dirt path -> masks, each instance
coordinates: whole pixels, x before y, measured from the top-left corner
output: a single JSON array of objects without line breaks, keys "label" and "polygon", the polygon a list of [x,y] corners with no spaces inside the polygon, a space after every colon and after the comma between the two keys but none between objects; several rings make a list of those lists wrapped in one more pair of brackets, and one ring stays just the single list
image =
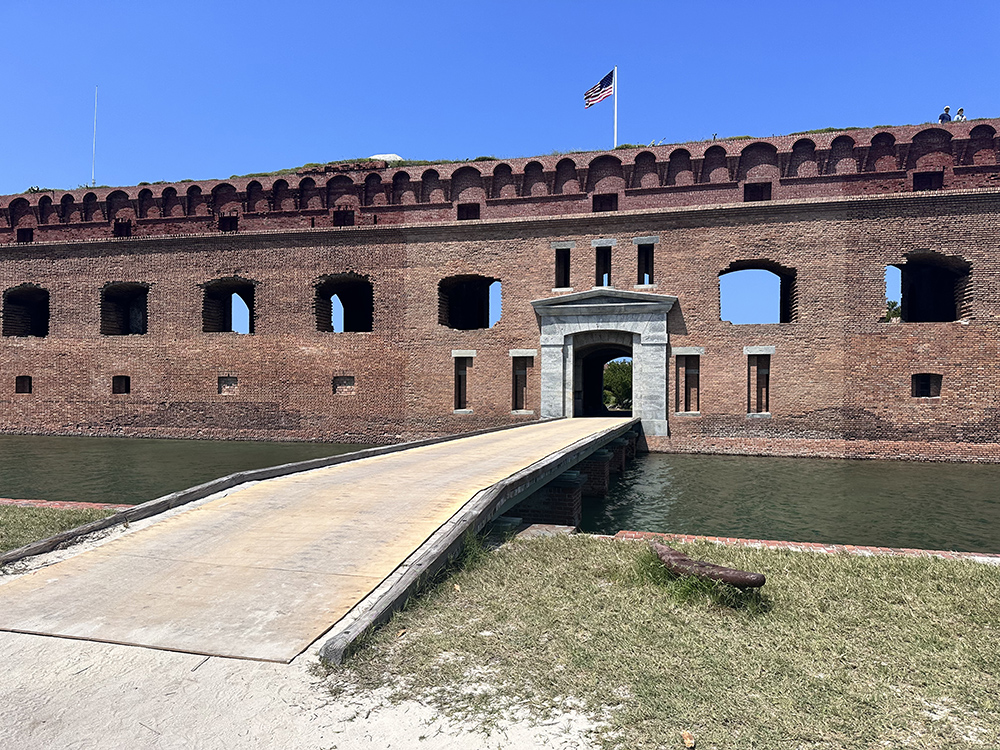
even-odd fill
[{"label": "dirt path", "polygon": [[348,701],[332,699],[310,668],[318,662],[312,651],[287,664],[281,664],[212,657],[43,636],[0,633],[0,746],[6,750],[172,749],[225,750],[263,748],[306,750],[401,748],[483,750],[497,748],[587,748],[582,732],[590,725],[584,718],[567,714],[562,720],[537,727],[512,721],[490,735],[445,720],[416,701],[388,707],[377,693]]}]

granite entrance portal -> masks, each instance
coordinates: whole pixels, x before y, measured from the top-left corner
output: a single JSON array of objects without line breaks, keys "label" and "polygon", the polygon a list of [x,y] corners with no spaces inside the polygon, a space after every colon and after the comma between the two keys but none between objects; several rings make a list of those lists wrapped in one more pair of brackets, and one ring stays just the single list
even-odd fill
[{"label": "granite entrance portal", "polygon": [[668,313],[676,301],[673,296],[599,288],[589,291],[531,302],[541,322],[541,409],[543,418],[597,415],[595,400],[599,404],[598,380],[592,370],[617,356],[633,356],[633,416],[641,418],[646,435],[667,435],[667,368],[669,339],[667,325]]}]

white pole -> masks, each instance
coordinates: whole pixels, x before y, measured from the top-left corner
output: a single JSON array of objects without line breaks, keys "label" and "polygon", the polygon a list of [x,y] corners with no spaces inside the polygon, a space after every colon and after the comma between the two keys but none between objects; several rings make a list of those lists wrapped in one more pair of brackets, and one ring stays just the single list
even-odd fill
[{"label": "white pole", "polygon": [[95,84],[95,102],[94,125],[93,144],[92,167],[92,187],[96,185],[95,173],[96,165],[96,136],[97,118],[98,96],[98,88]]},{"label": "white pole", "polygon": [[617,77],[617,66],[615,66],[613,79],[614,93],[614,148],[617,147],[617,104],[618,82]]}]

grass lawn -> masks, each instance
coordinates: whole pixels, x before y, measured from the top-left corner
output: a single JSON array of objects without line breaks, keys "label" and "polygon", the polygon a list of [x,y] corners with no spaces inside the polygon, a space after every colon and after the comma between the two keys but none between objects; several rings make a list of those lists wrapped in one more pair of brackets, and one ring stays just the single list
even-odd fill
[{"label": "grass lawn", "polygon": [[0,505],[0,552],[5,552],[97,519],[110,515],[115,511],[94,509],[60,510],[9,505]]},{"label": "grass lawn", "polygon": [[390,685],[398,698],[416,698],[433,703],[443,712],[486,724],[525,706],[538,718],[566,708],[579,708],[605,722],[595,739],[597,746],[632,749],[684,747],[680,732],[691,731],[701,748],[1000,748],[1000,567],[935,559],[835,556],[710,545],[677,545],[692,556],[768,575],[761,594],[740,595],[735,589],[696,584],[670,576],[645,545],[580,536],[514,541],[492,552],[473,551],[464,564],[371,636],[344,665],[332,668],[328,682],[335,694]]}]

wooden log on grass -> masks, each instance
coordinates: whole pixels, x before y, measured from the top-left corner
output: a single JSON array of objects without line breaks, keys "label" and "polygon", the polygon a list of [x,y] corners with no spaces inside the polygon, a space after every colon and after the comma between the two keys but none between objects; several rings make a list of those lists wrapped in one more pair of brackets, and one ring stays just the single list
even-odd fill
[{"label": "wooden log on grass", "polygon": [[650,547],[658,557],[669,570],[679,575],[693,576],[705,579],[716,580],[731,584],[740,588],[757,588],[763,586],[766,580],[763,574],[724,567],[709,562],[693,559],[677,550],[663,544],[652,542]]}]

